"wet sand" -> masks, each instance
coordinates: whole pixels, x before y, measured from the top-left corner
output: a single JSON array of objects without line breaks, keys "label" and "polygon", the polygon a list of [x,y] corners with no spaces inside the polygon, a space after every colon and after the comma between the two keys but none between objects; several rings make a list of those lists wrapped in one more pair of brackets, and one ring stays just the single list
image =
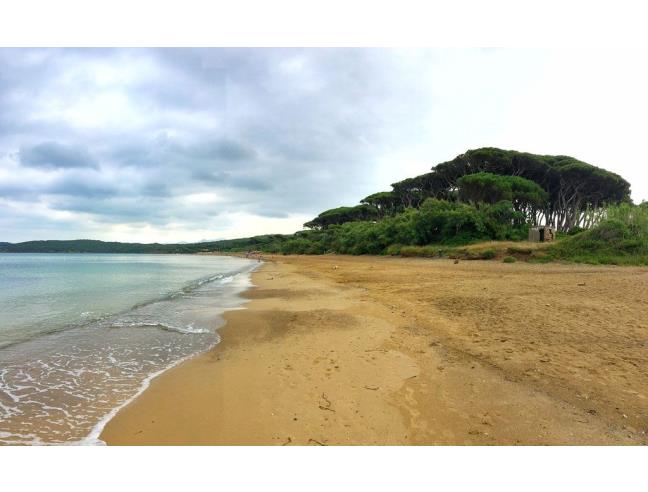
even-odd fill
[{"label": "wet sand", "polygon": [[305,257],[273,257],[252,275],[255,287],[244,295],[250,299],[245,310],[228,312],[220,345],[155,378],[150,388],[109,422],[100,438],[112,445],[162,444],[285,445],[406,444],[645,444],[648,418],[648,269],[490,262],[335,256]]}]

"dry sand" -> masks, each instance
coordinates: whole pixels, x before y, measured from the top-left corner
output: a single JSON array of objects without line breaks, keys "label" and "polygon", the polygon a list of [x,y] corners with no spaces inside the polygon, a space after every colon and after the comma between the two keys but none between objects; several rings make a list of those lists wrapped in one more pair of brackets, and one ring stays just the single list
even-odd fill
[{"label": "dry sand", "polygon": [[645,444],[648,440],[648,269],[488,262],[362,257],[323,256],[319,257],[276,257],[252,276],[256,287],[247,293],[247,309],[228,313],[221,343],[211,351],[190,360],[155,379],[147,391],[113,418],[100,437],[110,444],[342,445],[354,444]]}]

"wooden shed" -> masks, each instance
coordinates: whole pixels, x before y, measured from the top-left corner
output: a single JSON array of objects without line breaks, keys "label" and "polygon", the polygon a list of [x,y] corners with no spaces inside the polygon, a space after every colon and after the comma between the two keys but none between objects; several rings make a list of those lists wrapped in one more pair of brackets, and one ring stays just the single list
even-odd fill
[{"label": "wooden shed", "polygon": [[539,227],[533,227],[529,229],[528,240],[530,242],[550,242],[555,240],[555,229],[551,227],[547,226],[543,226]]}]

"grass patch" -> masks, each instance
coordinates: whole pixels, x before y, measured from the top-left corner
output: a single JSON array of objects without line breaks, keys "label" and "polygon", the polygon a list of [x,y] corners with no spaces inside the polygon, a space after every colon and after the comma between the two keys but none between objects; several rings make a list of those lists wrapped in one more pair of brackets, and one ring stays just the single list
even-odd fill
[{"label": "grass patch", "polygon": [[546,252],[547,256],[554,260],[561,260],[598,265],[606,264],[617,265],[648,265],[648,205],[635,206],[626,204],[609,208],[607,219],[593,228],[565,238],[549,248]]},{"label": "grass patch", "polygon": [[443,250],[438,246],[430,245],[428,246],[402,246],[400,249],[400,255],[404,257],[441,257],[443,254]]},{"label": "grass patch", "polygon": [[488,241],[469,245],[452,247],[445,245],[412,246],[392,245],[385,249],[384,254],[405,257],[445,258],[465,260],[498,260],[508,256],[513,256],[516,260],[545,262],[553,260],[544,253],[551,243],[532,243],[524,241],[517,243],[513,241]]},{"label": "grass patch", "polygon": [[489,260],[495,258],[497,254],[495,250],[493,249],[486,249],[488,250],[484,250],[481,254],[481,258],[485,260]]}]

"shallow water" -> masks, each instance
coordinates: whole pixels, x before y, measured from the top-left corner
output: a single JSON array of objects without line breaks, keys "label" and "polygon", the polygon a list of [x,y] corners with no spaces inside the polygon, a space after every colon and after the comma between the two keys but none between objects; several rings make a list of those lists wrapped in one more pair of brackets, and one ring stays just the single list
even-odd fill
[{"label": "shallow water", "polygon": [[221,312],[241,306],[243,301],[238,294],[249,286],[249,272],[258,265],[252,261],[229,257],[158,255],[100,255],[2,254],[0,260],[0,444],[90,443],[98,436],[101,426],[114,409],[128,401],[146,385],[151,376],[194,354],[208,349],[218,342],[217,328],[222,325]]}]

